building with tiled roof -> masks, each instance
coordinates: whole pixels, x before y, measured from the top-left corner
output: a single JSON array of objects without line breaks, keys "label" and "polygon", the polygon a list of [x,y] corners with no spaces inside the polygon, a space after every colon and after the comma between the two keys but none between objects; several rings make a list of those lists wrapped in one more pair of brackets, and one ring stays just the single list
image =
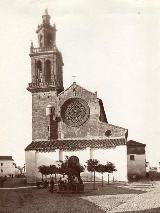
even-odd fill
[{"label": "building with tiled roof", "polygon": [[127,166],[128,176],[132,178],[132,177],[136,176],[141,177],[145,177],[146,175],[146,155],[145,150],[146,144],[141,143],[133,140],[129,140],[127,143]]},{"label": "building with tiled roof", "polygon": [[15,176],[16,170],[16,166],[12,157],[13,156],[0,156],[0,177],[3,176]]},{"label": "building with tiled roof", "polygon": [[50,17],[46,9],[44,16],[42,16],[42,24],[38,26],[37,32],[39,47],[35,48],[32,42],[30,50],[31,64],[31,82],[26,89],[31,92],[32,96],[32,142],[25,148],[26,164],[26,173],[28,182],[36,182],[40,176],[38,169],[39,166],[45,163],[43,159],[43,153],[52,152],[52,164],[55,162],[64,160],[66,155],[68,156],[75,155],[79,157],[81,164],[84,164],[89,158],[95,158],[104,163],[110,161],[114,163],[117,170],[116,175],[118,180],[127,180],[127,148],[126,144],[127,140],[128,130],[124,128],[113,125],[108,122],[102,100],[97,97],[97,94],[87,90],[75,82],[68,88],[64,90],[63,83],[63,59],[61,54],[56,45],[56,26],[50,24]]}]

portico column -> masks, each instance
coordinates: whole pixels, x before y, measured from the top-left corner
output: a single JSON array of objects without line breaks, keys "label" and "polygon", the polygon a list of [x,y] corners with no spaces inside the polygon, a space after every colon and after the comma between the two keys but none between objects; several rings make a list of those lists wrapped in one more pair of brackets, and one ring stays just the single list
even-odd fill
[{"label": "portico column", "polygon": [[90,148],[90,159],[93,159],[94,158],[93,153],[93,148]]},{"label": "portico column", "polygon": [[42,82],[45,82],[45,59],[41,60],[42,64]]},{"label": "portico column", "polygon": [[27,183],[36,183],[38,170],[37,165],[37,152],[34,150],[30,151],[25,151],[25,157],[26,171]]},{"label": "portico column", "polygon": [[59,150],[59,161],[63,161],[63,150]]},{"label": "portico column", "polygon": [[35,180],[37,183],[38,170],[38,160],[39,152],[37,151],[35,151]]}]

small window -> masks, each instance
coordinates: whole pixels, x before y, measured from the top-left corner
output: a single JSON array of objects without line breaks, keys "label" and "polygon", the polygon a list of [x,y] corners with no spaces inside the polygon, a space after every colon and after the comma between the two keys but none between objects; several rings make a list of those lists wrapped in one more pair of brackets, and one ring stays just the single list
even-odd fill
[{"label": "small window", "polygon": [[3,163],[1,163],[1,166],[3,166]]},{"label": "small window", "polygon": [[130,155],[130,160],[135,160],[135,156],[134,155]]},{"label": "small window", "polygon": [[1,169],[1,173],[3,173],[3,169]]}]

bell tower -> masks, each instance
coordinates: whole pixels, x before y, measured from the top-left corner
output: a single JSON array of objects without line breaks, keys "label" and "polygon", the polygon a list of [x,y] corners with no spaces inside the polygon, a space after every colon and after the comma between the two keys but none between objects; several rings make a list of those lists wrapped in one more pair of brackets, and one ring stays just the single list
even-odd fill
[{"label": "bell tower", "polygon": [[32,42],[31,43],[30,51],[31,63],[31,82],[26,89],[32,93],[43,91],[57,91],[57,93],[63,91],[63,61],[61,53],[56,46],[56,28],[55,24],[53,25],[50,24],[50,16],[46,8],[44,15],[42,17],[42,24],[38,25],[38,29],[36,31],[38,38],[38,47],[35,48]]},{"label": "bell tower", "polygon": [[28,84],[27,90],[32,93],[32,140],[45,140],[56,139],[58,134],[58,124],[56,116],[58,109],[57,105],[58,99],[58,94],[64,90],[63,85],[63,61],[61,53],[58,49],[56,45],[56,28],[55,24],[51,26],[50,20],[50,16],[46,9],[42,19],[42,23],[38,27],[36,31],[38,39],[38,47],[34,47],[33,43],[31,42],[30,52],[31,64],[31,83]]}]

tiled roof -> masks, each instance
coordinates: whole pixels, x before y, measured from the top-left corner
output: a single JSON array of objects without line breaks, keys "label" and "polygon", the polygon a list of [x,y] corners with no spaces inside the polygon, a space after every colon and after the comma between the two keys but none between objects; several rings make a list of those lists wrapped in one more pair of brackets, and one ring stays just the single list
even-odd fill
[{"label": "tiled roof", "polygon": [[129,140],[128,142],[127,140],[127,146],[141,146],[142,147],[147,145],[139,142],[137,142],[133,140]]},{"label": "tiled roof", "polygon": [[12,156],[0,156],[0,160],[12,160],[13,162]]},{"label": "tiled roof", "polygon": [[105,149],[106,148],[111,148],[120,145],[125,145],[126,143],[126,139],[124,138],[112,138],[108,139],[94,139],[86,140],[88,139],[80,140],[77,139],[73,140],[56,140],[38,141],[34,141],[26,147],[25,151],[34,150],[42,152],[46,152],[53,151],[57,149],[59,149],[69,151],[73,151],[86,149],[87,147],[94,148],[101,148]]}]

